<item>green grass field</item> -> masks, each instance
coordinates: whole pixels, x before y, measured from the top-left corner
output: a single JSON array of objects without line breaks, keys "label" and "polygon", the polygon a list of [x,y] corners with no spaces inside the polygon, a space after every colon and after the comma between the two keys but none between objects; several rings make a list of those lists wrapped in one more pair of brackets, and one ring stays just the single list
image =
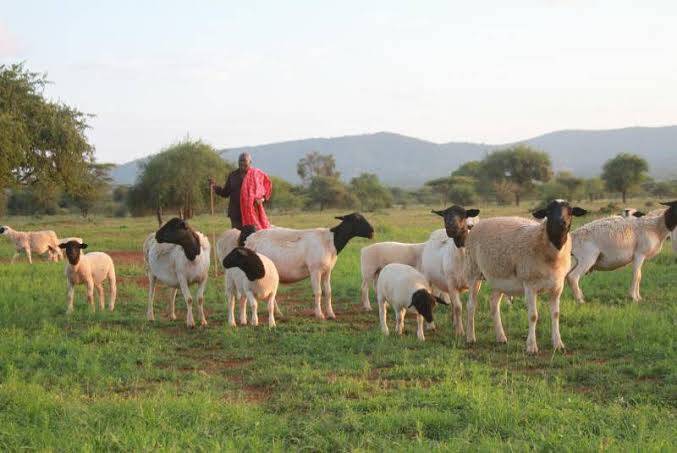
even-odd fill
[{"label": "green grass field", "polygon": [[[156,323],[144,320],[147,292],[140,249],[145,235],[157,226],[154,218],[85,220],[59,217],[2,219],[16,229],[54,228],[61,236],[82,236],[94,251],[107,251],[115,258],[118,277],[118,303],[115,312],[91,312],[85,301],[84,287],[77,287],[74,315],[67,317],[64,266],[37,258],[31,267],[23,257],[14,265],[8,264],[14,249],[6,239],[0,239],[0,450],[256,450],[525,450],[623,450],[674,451],[677,445],[676,256],[667,248],[644,267],[641,304],[633,304],[627,296],[631,270],[592,274],[581,281],[589,303],[576,306],[567,287],[562,300],[561,331],[567,352],[552,354],[547,304],[541,300],[538,339],[541,352],[536,356],[526,355],[527,313],[521,298],[502,307],[508,345],[495,345],[485,287],[476,319],[477,344],[471,347],[452,335],[448,307],[437,307],[437,331],[426,333],[427,342],[416,340],[414,318],[409,316],[404,337],[383,337],[378,327],[378,311],[363,312],[359,302],[359,249],[370,242],[354,239],[341,254],[333,274],[334,306],[338,320],[321,322],[313,318],[309,281],[282,288],[278,299],[284,314],[275,330],[267,329],[265,304],[259,304],[262,326],[229,328],[226,324],[222,276],[211,276],[206,298],[208,327],[189,330],[185,327],[185,303],[177,297],[177,321],[168,321],[166,290],[156,292]],[[366,214],[376,229],[375,240],[422,241],[443,222],[422,208]],[[302,227],[334,225],[333,212],[272,216],[276,225]],[[191,223],[211,237],[227,227],[224,216],[200,216]],[[526,210],[488,208],[481,217],[510,212],[527,215]]]}]

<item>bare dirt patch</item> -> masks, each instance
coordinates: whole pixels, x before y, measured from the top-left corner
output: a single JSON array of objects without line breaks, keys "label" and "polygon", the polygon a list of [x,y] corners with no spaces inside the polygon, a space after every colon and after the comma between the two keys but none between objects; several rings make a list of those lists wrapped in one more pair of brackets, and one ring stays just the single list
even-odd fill
[{"label": "bare dirt patch", "polygon": [[143,253],[139,251],[122,251],[119,250],[115,251],[111,251],[107,252],[111,257],[115,264],[132,264],[143,265]]}]

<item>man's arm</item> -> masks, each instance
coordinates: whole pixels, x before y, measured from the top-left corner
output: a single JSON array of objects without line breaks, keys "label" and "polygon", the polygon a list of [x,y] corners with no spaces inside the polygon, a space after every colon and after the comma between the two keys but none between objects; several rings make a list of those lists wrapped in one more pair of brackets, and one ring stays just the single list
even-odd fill
[{"label": "man's arm", "polygon": [[218,195],[225,198],[229,197],[230,193],[230,176],[229,174],[223,187],[214,185],[214,192]]}]

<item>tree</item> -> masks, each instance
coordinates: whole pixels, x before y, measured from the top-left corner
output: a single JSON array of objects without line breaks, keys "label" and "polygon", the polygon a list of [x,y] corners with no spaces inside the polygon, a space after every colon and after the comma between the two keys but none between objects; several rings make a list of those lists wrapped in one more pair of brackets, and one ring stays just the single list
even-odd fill
[{"label": "tree", "polygon": [[271,176],[273,188],[272,196],[267,205],[270,209],[284,210],[288,210],[301,207],[303,203],[303,196],[300,192],[299,187],[293,185],[287,181],[279,177]]},{"label": "tree", "polygon": [[89,143],[85,134],[90,116],[62,103],[48,101],[43,95],[43,89],[48,82],[45,75],[28,71],[21,63],[11,65],[0,65],[0,156],[0,188],[34,185],[39,181],[43,185],[63,187],[67,192],[74,194],[81,189],[78,178],[94,163],[93,148]]},{"label": "tree", "polygon": [[605,182],[607,188],[611,191],[620,192],[622,195],[622,202],[626,204],[627,192],[640,184],[648,170],[648,165],[646,161],[639,156],[627,153],[621,153],[609,160],[604,164],[602,178]]},{"label": "tree", "polygon": [[468,161],[458,167],[455,171],[450,174],[453,176],[463,176],[476,178],[480,178],[482,174],[483,165],[483,161]]},{"label": "tree", "polygon": [[354,206],[356,200],[349,192],[347,187],[337,177],[317,176],[312,179],[308,188],[308,202],[309,206],[319,206],[320,211],[328,207],[337,208],[345,208]]},{"label": "tree", "polygon": [[590,178],[584,181],[584,191],[587,196],[591,202],[598,198],[600,198],[603,196],[605,187],[604,181],[599,177]]},{"label": "tree", "polygon": [[225,175],[234,168],[220,157],[212,146],[206,144],[199,140],[193,141],[188,139],[169,147],[140,164],[141,170],[136,182],[130,189],[128,200],[129,211],[136,215],[140,215],[159,208],[171,208],[179,210],[186,219],[192,217],[195,209],[207,205],[210,195],[207,182],[209,177],[216,175]]},{"label": "tree", "polygon": [[582,196],[582,190],[586,181],[582,178],[575,177],[571,172],[562,171],[558,173],[556,177],[556,182],[562,186],[565,190],[566,198],[571,201],[580,199]]},{"label": "tree", "polygon": [[451,177],[443,177],[441,178],[437,178],[426,182],[425,185],[430,188],[432,192],[436,193],[440,197],[441,203],[445,207],[448,203],[449,195],[451,188]]},{"label": "tree", "polygon": [[314,178],[319,177],[331,177],[338,178],[340,177],[340,173],[336,171],[336,165],[334,157],[330,154],[326,155],[321,154],[316,151],[314,151],[307,154],[304,158],[300,159],[297,165],[297,173],[305,185],[309,185]]},{"label": "tree", "polygon": [[110,191],[110,187],[112,180],[110,176],[110,171],[114,168],[114,164],[100,164],[90,163],[86,171],[81,176],[79,180],[77,189],[71,197],[74,203],[80,210],[83,217],[87,217],[89,211],[95,204],[103,199]]},{"label": "tree", "polygon": [[355,197],[363,210],[369,211],[373,211],[377,209],[388,208],[392,206],[393,197],[389,190],[381,184],[380,180],[375,174],[367,173],[363,173],[357,177],[351,179],[350,186],[351,192]]},{"label": "tree", "polygon": [[515,147],[491,153],[485,158],[482,168],[482,178],[487,179],[502,189],[507,189],[514,195],[515,205],[519,206],[522,196],[532,191],[536,182],[547,182],[552,176],[551,162],[547,153],[533,149],[525,145],[519,145]]}]

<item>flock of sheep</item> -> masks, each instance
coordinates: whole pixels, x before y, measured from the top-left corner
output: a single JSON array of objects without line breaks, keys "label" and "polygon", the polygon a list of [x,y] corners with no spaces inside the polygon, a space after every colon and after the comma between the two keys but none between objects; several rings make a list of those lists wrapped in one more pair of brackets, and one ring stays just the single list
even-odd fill
[{"label": "flock of sheep", "polygon": [[[528,310],[527,352],[536,354],[537,295],[542,294],[549,296],[553,350],[564,348],[559,329],[560,299],[566,278],[577,301],[584,302],[578,280],[593,270],[613,270],[632,263],[634,272],[629,294],[635,302],[641,300],[639,289],[643,262],[657,255],[667,237],[672,234],[673,249],[677,250],[677,201],[662,204],[667,207],[645,214],[627,208],[622,215],[592,221],[570,233],[573,217],[585,215],[586,211],[563,200],[555,200],[532,214],[535,219],[516,217],[497,217],[479,220],[479,210],[453,206],[442,211],[432,211],[444,219],[444,228],[434,231],[426,242],[415,244],[384,242],[364,247],[361,252],[361,300],[365,309],[370,310],[369,289],[375,287],[381,330],[387,335],[386,311],[388,306],[395,310],[397,332],[402,334],[406,311],[414,312],[417,317],[417,337],[424,341],[424,322],[434,329],[433,311],[437,303],[451,305],[455,335],[465,335],[468,343],[475,343],[474,315],[482,280],[491,285],[490,305],[497,343],[507,342],[500,315],[500,304],[503,296],[524,295]],[[331,272],[341,251],[353,237],[373,238],[374,229],[360,213],[354,213],[335,218],[341,222],[334,227],[299,230],[279,227],[257,231],[250,227],[226,230],[217,240],[216,253],[223,268],[229,325],[235,326],[235,301],[239,301],[239,323],[247,325],[247,304],[250,310],[251,324],[258,325],[257,300],[267,301],[269,327],[275,327],[275,315],[280,315],[276,295],[280,283],[293,283],[310,277],[314,299],[315,316],[320,319],[335,318],[331,297]],[[175,320],[175,298],[179,288],[187,305],[186,325],[195,326],[190,285],[197,284],[196,295],[201,326],[207,324],[204,308],[204,294],[210,266],[210,243],[206,236],[195,230],[182,219],[173,218],[145,238],[143,252],[149,283],[147,320],[154,320],[153,300],[156,284],[161,283],[173,289],[170,300],[170,319]],[[52,262],[61,259],[64,249],[67,258],[68,312],[73,312],[74,285],[87,285],[87,301],[94,309],[93,292],[97,287],[101,310],[104,306],[103,282],[108,279],[111,291],[109,309],[115,309],[116,281],[113,259],[103,252],[82,253],[88,246],[79,238],[58,239],[54,231],[20,232],[3,225],[0,232],[14,242],[16,250],[12,263],[23,250],[31,263],[31,253],[46,254]],[[469,290],[466,322],[464,327],[460,294]]]}]

